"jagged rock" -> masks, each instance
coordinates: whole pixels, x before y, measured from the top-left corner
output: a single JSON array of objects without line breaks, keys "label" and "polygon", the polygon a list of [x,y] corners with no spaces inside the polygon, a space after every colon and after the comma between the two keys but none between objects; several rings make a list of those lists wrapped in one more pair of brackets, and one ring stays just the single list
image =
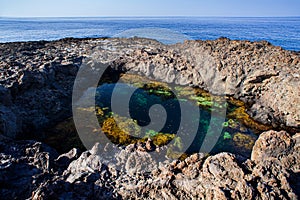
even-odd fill
[{"label": "jagged rock", "polygon": [[0,135],[0,151],[1,149],[0,158],[0,189],[1,199],[16,199],[28,198],[31,196],[31,192],[38,188],[41,183],[48,180],[52,178],[51,171],[54,165],[53,160],[57,155],[56,151],[45,145],[38,142],[32,141],[13,141]]},{"label": "jagged rock", "polygon": [[20,124],[18,124],[17,118],[13,112],[13,111],[8,108],[8,107],[1,105],[0,106],[0,133],[5,133],[5,135],[11,137],[11,138],[15,138],[17,137]]},{"label": "jagged rock", "polygon": [[262,133],[256,142],[253,148],[251,158],[254,162],[259,163],[266,160],[274,158],[281,161],[279,162],[287,169],[289,169],[296,173],[300,173],[300,153],[299,155],[300,146],[299,148],[300,140],[299,142],[300,132],[292,137],[285,131],[276,132],[271,130],[267,132]]},{"label": "jagged rock", "polygon": [[[38,138],[41,131],[64,119],[71,116],[72,90],[77,71],[84,61],[92,66],[95,73],[99,72],[99,68],[107,67],[111,69],[111,74],[125,73],[137,73],[161,81],[183,85],[193,85],[207,90],[212,93],[232,95],[250,105],[248,112],[257,120],[265,124],[270,124],[275,127],[288,126],[299,129],[300,124],[299,103],[300,61],[299,54],[276,47],[266,42],[234,41],[224,38],[212,41],[187,41],[183,44],[165,45],[153,40],[136,38],[128,39],[68,39],[49,42],[29,42],[0,44],[0,84],[1,82],[0,94],[5,93],[0,102],[4,102],[14,114],[18,121],[22,122],[22,126],[18,126],[16,132],[23,134],[23,138]],[[94,61],[105,63],[105,65],[93,65]],[[8,128],[3,134],[17,137],[7,132]]]},{"label": "jagged rock", "polygon": [[254,168],[251,175],[250,174],[251,179],[249,181],[255,184],[255,188],[258,193],[257,197],[263,199],[298,199],[296,193],[298,188],[292,188],[289,182],[290,174],[287,169],[283,167],[279,160],[272,158],[273,159],[263,160],[258,164]]},{"label": "jagged rock", "polygon": [[[299,194],[297,187],[298,185],[299,175],[290,170],[300,165],[292,162],[291,166],[285,166],[275,157],[270,156],[262,160],[248,160],[242,163],[233,154],[227,153],[222,153],[208,157],[203,154],[194,154],[183,161],[174,160],[173,162],[167,161],[158,163],[151,173],[144,173],[141,169],[139,165],[132,165],[128,172],[120,166],[125,166],[133,154],[137,163],[145,162],[145,157],[150,160],[153,155],[149,154],[146,150],[140,151],[137,146],[129,145],[126,149],[118,148],[114,148],[110,145],[103,147],[97,143],[92,150],[83,153],[78,160],[72,162],[68,168],[61,177],[51,180],[51,184],[49,183],[42,185],[33,193],[36,198],[40,197],[44,198],[50,196],[54,193],[58,195],[64,195],[68,194],[75,199],[79,197],[85,197],[102,198],[105,190],[110,196],[105,196],[108,198],[137,199],[213,199],[279,199],[297,199]],[[291,156],[295,152],[289,152],[289,146],[283,145],[281,146],[275,145],[272,150],[287,152],[285,156]],[[112,162],[107,165],[108,160],[103,159],[108,149],[113,149]],[[286,135],[285,132],[273,132],[278,135],[272,142],[279,145],[282,141],[280,135]],[[263,134],[257,143],[271,133],[270,131]],[[81,188],[81,192],[70,189],[76,186]],[[91,186],[98,188],[98,190],[89,190]],[[299,146],[297,142],[293,146]],[[267,149],[266,154],[271,153]],[[296,151],[297,157],[300,151]]]},{"label": "jagged rock", "polygon": [[[299,146],[300,142],[299,138],[300,134],[297,134],[292,137],[287,132],[283,131],[277,132],[272,130],[267,132],[262,133],[256,142],[253,148],[251,159],[257,164],[253,171],[252,178],[257,182],[259,179],[259,191],[263,198],[267,199],[272,198],[279,197],[283,199],[297,199],[296,193],[298,195],[300,194],[299,185],[300,175],[299,177],[300,167],[300,152]],[[290,185],[290,180],[293,180],[293,185]],[[268,192],[266,196],[266,189]]]},{"label": "jagged rock", "polygon": [[[0,140],[0,186],[1,198],[9,199],[20,198],[47,199],[111,199],[115,198],[132,199],[245,199],[297,199],[299,195],[299,149],[300,133],[296,134],[300,127],[299,88],[299,76],[300,61],[299,54],[276,47],[266,42],[234,41],[224,38],[213,41],[187,41],[183,44],[165,45],[153,40],[136,38],[130,39],[67,39],[50,42],[28,42],[0,44],[0,130],[2,134],[15,138],[43,138],[43,131],[55,124],[71,116],[72,90],[77,71],[83,63],[89,66],[95,73],[107,68],[110,75],[125,73],[136,73],[161,81],[183,85],[191,85],[200,87],[212,93],[230,95],[245,102],[249,106],[248,111],[253,118],[277,128],[284,128],[288,126],[292,133],[271,131],[261,134],[254,146],[251,159],[246,161],[228,153],[222,153],[212,156],[201,154],[195,154],[182,161],[171,161],[165,158],[160,160],[153,156],[154,147],[149,140],[146,145],[130,145],[125,148],[100,144],[96,144],[91,150],[83,152],[80,156],[74,149],[68,153],[60,156],[52,149],[38,142],[30,141],[15,141],[5,138]],[[155,148],[163,156],[166,150]],[[91,81],[83,77],[82,83]],[[97,65],[98,61],[106,64]],[[87,88],[82,88],[83,95]]]},{"label": "jagged rock", "polygon": [[208,158],[203,165],[203,169],[202,176],[200,180],[203,184],[207,190],[211,190],[213,188],[218,188],[228,195],[233,199],[253,199],[253,188],[249,186],[244,178],[244,173],[242,169],[238,164],[233,155],[225,153],[222,153],[215,156]]},{"label": "jagged rock", "polygon": [[[182,161],[177,160],[171,161],[167,160],[156,162],[151,161],[154,157],[146,148],[140,152],[137,145],[130,145],[125,148],[116,147],[110,144],[104,146],[97,144],[89,151],[84,152],[77,158],[78,154],[75,149],[58,157],[56,152],[47,146],[33,141],[15,141],[1,136],[0,145],[0,171],[1,197],[8,199],[22,197],[36,199],[70,198],[75,199],[150,199],[216,199],[297,199],[299,194],[299,165],[296,160],[299,156],[299,150],[293,152],[293,148],[299,148],[299,133],[291,137],[285,132],[268,131],[262,134],[258,140],[255,149],[260,152],[250,160],[243,162],[239,161],[232,153],[222,153],[212,156],[208,156],[204,154],[194,154]],[[150,173],[145,173],[145,165],[152,166]],[[261,141],[271,139],[273,146],[265,145],[270,143]],[[132,155],[134,159],[134,163],[143,164],[129,164],[130,168],[126,167],[128,163],[132,163]],[[291,160],[295,162],[283,163],[282,159]],[[284,143],[283,138],[289,142]],[[67,163],[73,160],[67,167],[67,165]],[[263,155],[263,159],[258,158]],[[275,152],[284,152],[279,154]]]},{"label": "jagged rock", "polygon": [[72,149],[67,153],[60,155],[56,160],[55,158],[55,163],[61,167],[65,167],[69,166],[70,163],[75,160],[80,156],[80,151],[78,149],[74,148]]}]

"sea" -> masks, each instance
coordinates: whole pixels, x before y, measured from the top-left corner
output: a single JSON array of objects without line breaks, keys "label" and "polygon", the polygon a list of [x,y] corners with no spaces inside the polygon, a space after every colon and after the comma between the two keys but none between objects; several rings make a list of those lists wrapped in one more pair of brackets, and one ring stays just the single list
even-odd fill
[{"label": "sea", "polygon": [[182,42],[187,39],[200,40],[213,40],[222,37],[226,37],[235,40],[242,40],[259,41],[264,40],[268,41],[274,45],[279,46],[287,50],[300,51],[300,17],[206,17],[100,17],[78,18],[8,18],[0,17],[0,43],[9,42],[24,41],[55,40],[68,37],[81,38],[116,37],[132,37],[136,36],[156,39],[167,44]]}]

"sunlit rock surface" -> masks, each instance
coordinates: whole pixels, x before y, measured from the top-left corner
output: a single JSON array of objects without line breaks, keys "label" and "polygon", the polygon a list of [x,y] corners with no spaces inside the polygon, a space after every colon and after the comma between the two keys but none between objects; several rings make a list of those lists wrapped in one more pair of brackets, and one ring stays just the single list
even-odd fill
[{"label": "sunlit rock surface", "polygon": [[[261,134],[253,147],[251,159],[245,159],[233,154],[223,153],[211,156],[201,153],[190,156],[182,160],[158,163],[147,152],[154,148],[163,153],[165,149],[149,142],[145,144],[131,144],[125,148],[111,147],[110,152],[119,160],[113,165],[106,165],[99,151],[105,154],[108,147],[97,145],[81,154],[75,149],[64,155],[59,156],[55,150],[41,143],[33,141],[17,141],[1,136],[0,147],[1,197],[5,199],[23,198],[44,199],[108,199],[112,198],[193,199],[299,199],[299,153],[300,97],[299,93],[300,77],[300,62],[299,52],[287,51],[266,42],[232,41],[224,38],[213,41],[188,41],[182,44],[167,46],[153,40],[133,38],[135,39],[67,39],[50,42],[25,42],[0,44],[0,134],[16,139],[28,139],[45,140],[46,131],[72,116],[72,90],[77,71],[83,63],[88,62],[97,68],[97,62],[106,63],[112,74],[125,73],[139,74],[158,81],[185,86],[189,85],[196,86],[213,94],[233,96],[247,105],[235,114],[242,117],[247,113],[261,124],[269,126],[273,129],[286,131],[268,131]],[[232,140],[241,143],[246,139],[241,135],[233,135]],[[253,121],[248,117],[245,121],[253,125]],[[90,81],[82,78],[81,82]]]}]

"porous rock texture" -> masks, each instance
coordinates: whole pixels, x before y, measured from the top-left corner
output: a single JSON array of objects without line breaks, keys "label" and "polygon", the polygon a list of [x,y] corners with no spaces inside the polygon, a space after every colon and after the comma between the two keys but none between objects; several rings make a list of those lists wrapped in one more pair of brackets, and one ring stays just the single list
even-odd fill
[{"label": "porous rock texture", "polygon": [[[66,39],[50,42],[24,42],[0,44],[0,174],[0,192],[3,199],[129,199],[297,199],[299,195],[299,155],[300,97],[299,93],[300,73],[299,53],[284,50],[266,42],[234,41],[224,38],[212,41],[187,41],[183,44],[165,45],[153,40],[136,38],[128,39]],[[160,81],[182,85],[197,86],[215,94],[232,96],[245,102],[248,106],[248,113],[254,118],[262,123],[271,125],[276,129],[288,128],[292,132],[280,131],[269,131],[261,134],[255,144],[251,158],[246,160],[230,153],[222,153],[210,156],[201,153],[192,155],[183,161],[166,160],[162,163],[152,158],[146,147],[134,145],[130,145],[125,148],[96,144],[91,150],[81,153],[76,149],[59,156],[54,149],[34,140],[25,140],[17,141],[10,139],[41,139],[46,129],[72,116],[72,91],[77,72],[83,63],[91,64],[91,68],[97,70],[97,66],[107,66],[112,73],[135,73]],[[112,153],[116,162],[107,161],[103,155],[107,152]],[[106,65],[96,65],[101,62]]]},{"label": "porous rock texture", "polygon": [[168,46],[153,40],[132,38],[134,39],[66,39],[50,42],[32,42],[8,43],[0,44],[0,92],[1,96],[0,115],[0,133],[15,138],[30,138],[40,136],[43,129],[63,120],[71,115],[72,90],[77,71],[84,61],[97,63],[102,62],[115,72],[137,73],[160,81],[185,85],[191,85],[206,89],[211,93],[231,95],[246,102],[249,106],[248,112],[257,120],[265,124],[270,124],[277,128],[285,126],[299,128],[300,124],[300,96],[299,92],[300,78],[300,59],[298,53],[284,50],[265,42],[233,41],[223,38],[213,41],[186,41],[185,43]]},{"label": "porous rock texture", "polygon": [[[90,150],[80,154],[76,149],[60,156],[51,148],[38,142],[30,141],[15,141],[2,137],[0,143],[1,150],[0,159],[0,169],[1,173],[0,180],[1,187],[0,192],[3,199],[23,198],[42,199],[297,199],[299,194],[299,169],[300,163],[299,159],[300,135],[296,134],[292,137],[284,131],[279,132],[273,131],[263,132],[255,144],[251,158],[243,161],[231,153],[222,153],[212,156],[205,155],[201,153],[194,154],[182,161],[174,160],[167,160],[161,163],[156,162],[145,146],[130,145],[123,149],[112,145],[104,147],[97,144]],[[107,151],[114,151],[114,157],[120,161],[106,165],[110,162],[105,160],[100,156]],[[122,166],[118,171],[116,165]],[[133,155],[136,159],[131,159]]]}]

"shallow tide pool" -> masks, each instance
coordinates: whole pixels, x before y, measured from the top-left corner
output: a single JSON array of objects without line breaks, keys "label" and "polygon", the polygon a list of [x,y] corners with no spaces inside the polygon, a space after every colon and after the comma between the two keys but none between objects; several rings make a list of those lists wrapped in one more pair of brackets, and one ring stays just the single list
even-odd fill
[{"label": "shallow tide pool", "polygon": [[228,97],[223,97],[213,96],[202,90],[195,88],[170,85],[154,81],[134,75],[125,75],[116,83],[103,83],[97,88],[96,99],[96,108],[98,115],[99,123],[103,131],[110,141],[118,145],[123,146],[133,143],[140,142],[145,142],[149,137],[153,140],[155,145],[160,146],[169,145],[171,152],[190,154],[198,152],[203,152],[213,154],[226,151],[249,157],[253,146],[260,132],[269,128],[251,119],[246,112],[245,105],[241,102]]},{"label": "shallow tide pool", "polygon": [[[168,148],[168,157],[182,155],[183,158],[188,155],[200,152],[214,154],[221,152],[230,152],[249,158],[254,144],[260,133],[267,130],[271,129],[271,127],[261,124],[253,120],[247,113],[247,106],[242,102],[231,97],[226,97],[214,96],[203,90],[197,88],[167,84],[136,75],[124,74],[115,79],[110,76],[100,82],[95,96],[96,104],[94,107],[81,108],[80,111],[85,115],[96,113],[96,120],[99,125],[100,131],[94,127],[83,127],[87,134],[84,139],[91,140],[93,144],[106,138],[110,142],[125,148],[128,144],[144,143],[150,138],[156,146]],[[59,152],[64,153],[75,147],[84,150],[88,147],[83,146],[82,136],[79,138],[78,128],[74,126],[73,118],[68,119],[59,123],[45,133],[45,138],[44,142],[58,150]],[[88,118],[82,117],[83,125],[86,126],[91,123]],[[63,146],[59,141],[65,141]]]}]

